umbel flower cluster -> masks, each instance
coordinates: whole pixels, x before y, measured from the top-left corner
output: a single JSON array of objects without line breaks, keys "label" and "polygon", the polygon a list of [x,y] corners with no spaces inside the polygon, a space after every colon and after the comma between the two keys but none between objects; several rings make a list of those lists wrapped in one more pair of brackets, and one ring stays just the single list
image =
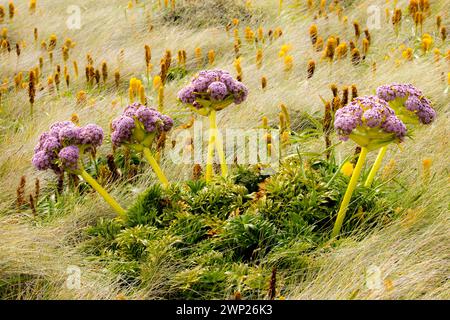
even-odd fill
[{"label": "umbel flower cluster", "polygon": [[407,131],[405,125],[396,115],[393,109],[389,107],[387,102],[375,96],[365,96],[354,99],[351,103],[336,111],[334,125],[336,130],[339,135],[341,140],[347,140],[350,138],[356,142],[361,146],[373,150],[395,141],[399,142],[403,141]]},{"label": "umbel flower cluster", "polygon": [[142,147],[150,147],[155,137],[159,136],[161,133],[170,131],[173,126],[173,120],[168,116],[162,114],[155,109],[146,106],[136,102],[126,107],[122,115],[112,121],[112,129],[111,140],[115,146],[128,145],[142,151]]},{"label": "umbel flower cluster", "polygon": [[115,146],[119,146],[124,145],[142,153],[152,167],[161,183],[165,186],[169,185],[168,181],[154,157],[150,149],[154,140],[170,130],[173,126],[173,120],[168,116],[162,114],[155,109],[146,106],[139,103],[133,103],[125,108],[122,115],[112,122],[112,129],[111,140]]},{"label": "umbel flower cluster", "polygon": [[193,78],[190,84],[179,91],[178,96],[179,100],[183,103],[193,107],[195,112],[201,112],[203,109],[206,113],[211,108],[217,111],[223,109],[232,103],[239,104],[243,102],[248,97],[248,89],[243,83],[234,79],[229,72],[221,70],[205,70],[200,72],[195,76]]},{"label": "umbel flower cluster", "polygon": [[397,116],[405,123],[415,124],[419,123],[424,124],[430,124],[436,118],[436,112],[431,106],[431,102],[423,94],[419,89],[410,84],[402,84],[395,83],[388,85],[384,85],[377,88],[377,96],[385,101],[389,102],[389,104],[394,110]]},{"label": "umbel flower cluster", "polygon": [[83,127],[80,127],[69,121],[55,123],[51,126],[49,131],[41,134],[37,145],[34,150],[34,155],[32,161],[33,165],[39,170],[44,170],[51,169],[57,173],[66,170],[74,172],[80,169],[80,156],[86,152],[94,150],[102,144],[104,136],[102,128],[95,124],[89,124]]}]

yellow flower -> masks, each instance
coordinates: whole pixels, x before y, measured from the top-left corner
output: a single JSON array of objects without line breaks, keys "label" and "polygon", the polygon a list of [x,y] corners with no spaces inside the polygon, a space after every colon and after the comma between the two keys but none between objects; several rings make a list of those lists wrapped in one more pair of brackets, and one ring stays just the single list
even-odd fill
[{"label": "yellow flower", "polygon": [[290,44],[283,44],[279,52],[279,56],[282,57],[288,53],[292,48],[292,45]]},{"label": "yellow flower", "polygon": [[347,162],[342,166],[341,171],[341,173],[346,176],[349,177],[352,175],[354,168],[353,164],[349,162]]},{"label": "yellow flower", "polygon": [[153,79],[153,86],[155,90],[158,90],[162,83],[161,77],[158,75],[156,75]]}]

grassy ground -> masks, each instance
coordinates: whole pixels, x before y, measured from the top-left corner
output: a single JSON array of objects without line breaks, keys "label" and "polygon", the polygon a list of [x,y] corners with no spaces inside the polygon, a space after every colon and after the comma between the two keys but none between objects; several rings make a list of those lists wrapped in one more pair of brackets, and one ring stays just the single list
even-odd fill
[{"label": "grassy ground", "polygon": [[[437,120],[431,125],[417,130],[401,147],[391,146],[383,164],[392,166],[389,176],[403,184],[395,200],[400,217],[364,235],[349,236],[334,246],[322,245],[308,257],[314,261],[309,268],[291,270],[303,275],[294,282],[287,282],[283,295],[289,299],[402,299],[449,299],[448,273],[449,269],[449,188],[448,146],[449,142],[448,85],[449,60],[444,57],[450,46],[441,40],[435,26],[436,15],[442,15],[443,25],[448,25],[448,1],[431,1],[431,12],[424,22],[423,32],[434,36],[433,48],[438,48],[442,56],[438,62],[433,51],[423,54],[420,28],[415,35],[414,25],[407,13],[407,1],[397,1],[403,12],[403,20],[398,36],[385,20],[385,8],[394,9],[392,1],[341,1],[348,24],[342,23],[334,12],[313,21],[319,5],[309,11],[304,1],[284,1],[280,16],[278,0],[253,1],[250,8],[241,2],[203,0],[199,5],[177,2],[175,13],[169,9],[159,10],[156,1],[142,1],[129,10],[125,1],[77,1],[81,14],[81,28],[70,30],[66,26],[68,4],[62,1],[38,0],[35,14],[30,16],[26,0],[16,4],[17,13],[11,21],[6,17],[0,28],[6,27],[13,50],[9,54],[0,48],[0,77],[9,79],[8,91],[2,91],[0,113],[0,291],[3,298],[44,299],[164,298],[164,275],[175,271],[177,266],[157,265],[148,286],[136,288],[120,285],[115,274],[100,261],[80,250],[87,237],[85,231],[100,218],[111,218],[113,213],[96,193],[87,193],[81,197],[67,191],[51,215],[42,212],[34,218],[30,209],[16,210],[16,190],[22,175],[27,178],[26,195],[34,190],[34,178],[39,177],[44,194],[54,187],[54,174],[35,171],[30,162],[38,136],[54,121],[70,120],[72,113],[77,113],[82,124],[94,122],[106,129],[127,102],[127,88],[130,77],[145,78],[144,44],[152,47],[153,77],[159,70],[159,60],[169,48],[175,57],[178,50],[185,49],[188,56],[187,67],[191,73],[207,67],[206,53],[213,48],[216,53],[215,66],[235,73],[232,29],[227,36],[224,25],[236,17],[240,22],[243,81],[251,91],[246,103],[219,112],[219,128],[240,128],[257,127],[264,115],[274,127],[277,123],[280,102],[287,106],[294,123],[301,112],[323,114],[321,98],[331,99],[330,84],[335,83],[340,87],[356,84],[360,95],[373,93],[378,85],[393,82],[410,82],[420,88],[433,102],[438,114]],[[321,38],[336,34],[342,40],[354,39],[352,21],[358,20],[364,30],[367,19],[367,8],[371,5],[380,10],[380,28],[371,29],[371,45],[364,61],[355,67],[348,59],[328,64],[311,45],[307,28],[316,22]],[[43,90],[38,92],[32,119],[29,114],[27,89],[15,90],[12,78],[21,71],[25,74],[37,65],[41,54],[45,60],[40,79]],[[123,206],[130,207],[139,193],[146,189],[155,179],[150,169],[143,167],[133,184],[116,183],[107,187]],[[61,80],[61,89],[58,93],[48,91],[47,80],[59,63],[64,69],[60,48],[66,37],[76,42],[67,65],[71,78],[69,90]],[[255,63],[256,47],[245,42],[243,29],[247,26],[255,30],[261,25],[266,33],[279,27],[283,30],[282,37],[263,43],[263,67],[258,69]],[[173,116],[177,126],[189,121],[191,114],[176,103],[176,92],[189,81],[185,78],[167,83],[165,94],[165,112]],[[109,73],[107,84],[87,90],[83,72],[89,52],[97,69],[104,60],[108,63]],[[180,169],[163,157],[162,166],[171,181],[181,181],[191,177],[191,168]],[[82,270],[82,289],[72,290],[66,287],[67,266],[76,265]],[[286,76],[282,59],[278,55],[281,45],[292,44],[293,70]],[[48,41],[51,34],[57,35],[58,40],[51,66],[48,55],[39,49],[41,40]],[[338,163],[354,151],[354,144],[349,142],[336,147],[335,154]],[[292,147],[319,152],[325,148],[320,138]],[[382,286],[369,288],[366,283],[370,270],[376,270]],[[422,162],[425,158],[432,161],[430,182],[423,177]],[[316,60],[316,71],[311,79],[307,79],[307,63],[310,58]],[[194,58],[194,49],[202,48],[205,64],[199,68]],[[401,45],[414,49],[413,61],[408,61],[402,57]],[[76,95],[81,89],[87,92],[87,103],[77,104]],[[120,70],[121,79],[120,90],[115,89],[113,75],[115,70]],[[147,94],[150,104],[156,104],[157,95],[149,84]],[[75,78],[72,60],[79,62],[79,79]],[[260,80],[263,75],[269,80],[266,90],[261,89]],[[14,43],[22,43],[20,58],[14,52]],[[105,143],[99,153],[110,153],[110,145]],[[38,43],[34,43],[32,30],[37,27]],[[370,154],[369,164],[376,155]]]}]

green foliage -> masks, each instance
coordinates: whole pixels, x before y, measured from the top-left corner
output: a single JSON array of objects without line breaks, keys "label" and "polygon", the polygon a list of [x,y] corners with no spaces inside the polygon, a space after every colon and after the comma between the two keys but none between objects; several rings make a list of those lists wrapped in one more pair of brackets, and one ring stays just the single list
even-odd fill
[{"label": "green foliage", "polygon": [[[327,237],[327,233],[332,227],[339,204],[345,192],[348,182],[348,177],[342,175],[338,170],[338,166],[325,160],[317,160],[303,161],[299,158],[291,158],[280,170],[277,174],[267,181],[265,188],[265,197],[258,202],[256,210],[275,223],[277,227],[291,234],[300,234],[311,235],[312,231],[322,237]],[[383,197],[383,192],[370,190],[359,185],[349,206],[349,218],[359,210],[368,211],[376,207],[376,213],[384,212],[388,215],[391,211],[389,207],[381,204],[380,197]],[[353,228],[354,224],[347,223],[347,227]]]},{"label": "green foliage", "polygon": [[159,184],[155,184],[147,189],[144,193],[140,195],[135,203],[132,207],[128,209],[127,214],[127,226],[146,225],[156,225],[162,222],[161,220],[165,203],[163,196],[163,192],[161,187]]},{"label": "green foliage", "polygon": [[158,233],[158,229],[154,227],[146,225],[138,225],[133,227],[124,229],[117,235],[115,239],[115,243],[117,243],[117,249],[129,260],[139,260],[142,256],[146,250],[151,240],[157,239],[159,235]]},{"label": "green foliage", "polygon": [[223,233],[221,235],[221,239],[218,244],[221,249],[231,251],[235,259],[242,259],[247,261],[262,256],[272,248],[276,244],[280,237],[280,233],[273,223],[267,220],[262,215],[244,214],[232,218],[228,220],[223,229]]},{"label": "green foliage", "polygon": [[185,68],[176,66],[178,67],[171,67],[168,72],[167,76],[167,80],[169,81],[178,80],[184,78],[188,73],[188,72]]},{"label": "green foliage", "polygon": [[233,179],[235,184],[242,185],[247,189],[250,194],[259,190],[259,184],[265,180],[268,176],[261,175],[259,167],[254,167],[238,166],[234,175]]},{"label": "green foliage", "polygon": [[[278,268],[277,280],[302,279],[302,270],[315,268],[311,254],[328,239],[339,204],[348,184],[348,177],[342,175],[334,161],[312,158],[304,159],[299,155],[288,157],[281,165],[279,171],[272,177],[262,176],[257,167],[238,167],[228,180],[219,178],[208,184],[202,180],[176,184],[164,189],[157,185],[153,185],[140,195],[128,211],[126,221],[110,220],[100,220],[96,226],[88,229],[89,240],[85,242],[87,251],[106,261],[109,269],[119,275],[124,284],[136,286],[145,289],[157,285],[164,298],[181,299],[219,299],[228,298],[239,291],[244,299],[262,299],[267,297],[272,267]],[[392,201],[386,197],[387,187],[378,184],[377,188],[357,187],[343,230],[348,233],[357,230],[363,231],[377,223],[382,218],[392,214]]]},{"label": "green foliage", "polygon": [[236,210],[242,211],[246,206],[246,201],[249,199],[245,197],[248,193],[247,189],[243,186],[237,185],[227,180],[223,180],[206,185],[195,193],[191,193],[186,196],[186,201],[189,206],[189,211],[194,214],[207,214],[216,216],[222,219],[226,218],[232,212]]},{"label": "green foliage", "polygon": [[206,222],[206,218],[202,216],[198,215],[193,215],[187,212],[183,212],[176,215],[176,217],[169,229],[171,233],[182,237],[184,243],[193,244],[199,241],[204,238],[207,234],[209,227]]}]

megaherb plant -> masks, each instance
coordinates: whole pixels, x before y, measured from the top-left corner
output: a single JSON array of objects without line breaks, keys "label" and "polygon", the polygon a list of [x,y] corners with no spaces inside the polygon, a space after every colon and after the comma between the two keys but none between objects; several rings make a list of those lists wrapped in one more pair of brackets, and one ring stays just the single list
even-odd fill
[{"label": "megaherb plant", "polygon": [[146,106],[139,103],[133,103],[125,108],[122,115],[112,122],[112,130],[111,139],[114,146],[118,147],[124,145],[138,152],[142,152],[147,161],[149,162],[161,183],[166,187],[170,184],[168,181],[151,151],[156,141],[160,138],[162,134],[170,131],[173,125],[173,120],[168,116],[162,114],[155,109]]},{"label": "megaherb plant", "polygon": [[210,124],[208,147],[206,170],[206,181],[210,183],[213,172],[213,166],[214,150],[216,148],[219,158],[223,178],[228,174],[228,169],[224,152],[222,140],[217,128],[216,116],[216,112],[221,110],[227,107],[233,103],[238,104],[242,103],[248,97],[248,89],[243,83],[234,79],[227,71],[217,70],[206,70],[200,72],[194,77],[189,85],[179,91],[178,96],[179,100],[194,112],[203,116],[208,116]]},{"label": "megaherb plant", "polygon": [[[431,101],[426,98],[422,92],[422,91],[410,84],[400,84],[394,83],[389,85],[385,85],[378,87],[376,91],[379,98],[388,102],[390,107],[394,110],[397,116],[408,128],[408,132],[412,131],[414,127],[421,124],[426,125],[432,123],[436,117],[436,113],[431,105]],[[380,148],[378,155],[368,176],[365,183],[365,186],[369,187],[372,183],[377,172],[386,153],[388,145],[387,145]]]},{"label": "megaherb plant", "polygon": [[399,143],[403,141],[407,133],[407,129],[405,125],[396,115],[394,110],[388,106],[387,102],[375,96],[365,96],[354,99],[351,103],[336,111],[334,126],[341,139],[345,141],[350,138],[358,144],[361,148],[358,160],[352,175],[338,213],[331,237],[337,237],[341,229],[350,200],[355,189],[368,153],[368,152],[380,149],[392,143]]},{"label": "megaherb plant", "polygon": [[83,161],[83,155],[93,152],[102,144],[104,136],[102,128],[94,124],[89,124],[84,127],[78,127],[73,122],[67,121],[54,123],[51,127],[49,131],[41,134],[38,143],[35,148],[32,163],[39,170],[43,170],[52,169],[56,174],[60,174],[65,171],[80,176],[95,189],[116,212],[121,217],[125,217],[125,211],[92,176],[88,174],[84,168]]}]

